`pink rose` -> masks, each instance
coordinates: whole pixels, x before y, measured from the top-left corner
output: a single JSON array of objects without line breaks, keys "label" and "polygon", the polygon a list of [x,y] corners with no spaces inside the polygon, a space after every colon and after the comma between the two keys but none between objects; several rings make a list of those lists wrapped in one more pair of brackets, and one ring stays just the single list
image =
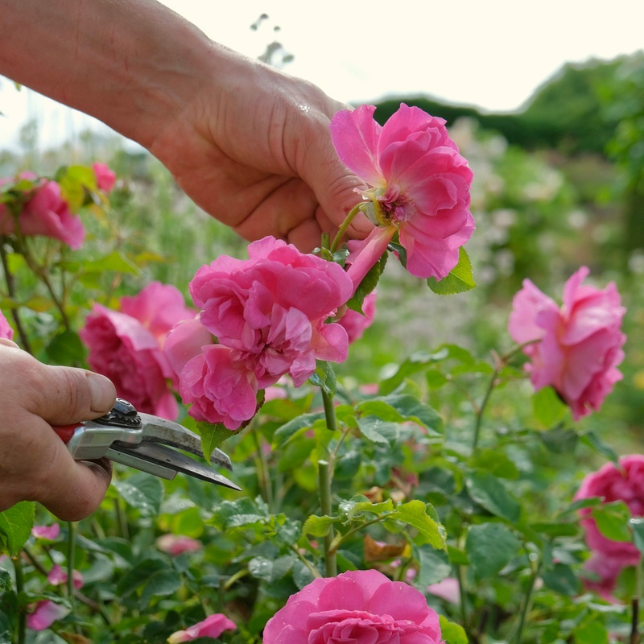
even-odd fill
[{"label": "pink rose", "polygon": [[349,343],[353,343],[361,338],[367,328],[372,324],[375,314],[375,310],[376,292],[374,291],[365,297],[362,308],[364,315],[350,309],[349,308],[338,322],[347,332]]},{"label": "pink rose", "polygon": [[[198,420],[223,423],[230,429],[236,429],[255,414],[257,392],[276,383],[284,375],[289,374],[298,387],[316,370],[316,359],[340,362],[347,358],[348,335],[341,325],[324,323],[352,294],[352,282],[340,266],[311,255],[302,254],[293,245],[268,237],[249,245],[249,260],[238,260],[224,256],[199,269],[190,285],[193,302],[202,309],[198,323],[180,325],[169,337],[166,349],[170,363],[179,376],[182,399],[188,404],[193,403],[189,413]],[[218,344],[214,345],[212,335],[216,336]]]},{"label": "pink rose", "polygon": [[173,556],[177,556],[186,552],[196,552],[202,548],[201,542],[197,540],[183,535],[166,534],[159,537],[156,541],[157,546],[161,551]]},{"label": "pink rose", "polygon": [[526,367],[536,391],[548,385],[553,387],[571,409],[575,421],[600,408],[605,397],[622,376],[616,368],[624,358],[622,347],[627,337],[620,330],[625,309],[620,304],[620,296],[612,281],[602,290],[581,283],[589,273],[588,267],[581,267],[565,284],[562,308],[540,291],[530,280],[525,280],[523,289],[515,295],[508,328],[511,338],[521,344],[536,340],[540,341],[524,348],[524,353],[532,359]]},{"label": "pink rose", "polygon": [[194,317],[194,312],[186,308],[182,295],[175,287],[154,282],[146,286],[136,297],[124,297],[121,301],[121,312],[112,311],[100,305],[95,305],[79,335],[90,349],[88,361],[93,370],[110,378],[114,383],[118,395],[128,400],[140,411],[154,414],[173,420],[178,416],[178,406],[168,386],[168,380],[175,378],[163,350],[166,336],[172,326],[182,320]]},{"label": "pink rose", "polygon": [[104,163],[93,163],[92,168],[96,178],[96,182],[99,189],[106,193],[110,192],[114,186],[116,181],[116,174]]},{"label": "pink rose", "polygon": [[460,601],[460,590],[458,580],[455,578],[449,577],[439,582],[428,586],[426,592],[453,604],[458,605]]},{"label": "pink rose", "polygon": [[199,638],[208,637],[216,639],[226,630],[236,630],[236,624],[222,614],[213,614],[205,619],[205,620],[194,625],[185,630],[178,631],[172,634],[167,640],[169,644],[178,644]]},{"label": "pink rose", "polygon": [[[24,207],[18,218],[18,223],[23,236],[35,236],[39,235],[57,239],[74,249],[79,249],[84,240],[85,230],[80,217],[71,213],[68,204],[62,197],[60,185],[54,181],[42,180],[38,185],[31,199],[25,203]],[[15,230],[15,218],[8,213],[5,208],[0,213],[0,233],[5,234],[13,234]],[[35,176],[30,173],[24,173],[21,177],[33,180]]]},{"label": "pink rose", "polygon": [[13,340],[13,333],[14,333],[12,328],[9,324],[3,313],[0,310],[0,338],[3,338]]},{"label": "pink rose", "polygon": [[60,525],[56,523],[49,526],[41,525],[34,525],[31,531],[32,537],[53,541],[59,537],[60,531]]},{"label": "pink rose", "polygon": [[[630,455],[620,459],[618,468],[612,463],[608,463],[599,470],[586,476],[575,496],[575,500],[597,497],[601,497],[606,504],[620,500],[625,502],[634,517],[644,516],[644,455]],[[592,550],[612,560],[613,564],[620,563],[622,567],[638,564],[641,556],[639,551],[632,542],[617,542],[609,539],[601,534],[592,516],[590,507],[580,510],[581,524],[585,528],[587,546]]]},{"label": "pink rose", "polygon": [[[62,569],[60,565],[55,564],[47,576],[47,580],[50,584],[55,586],[65,584],[68,578],[68,573],[66,570]],[[82,574],[77,570],[73,570],[73,586],[78,589],[84,585]]]},{"label": "pink rose", "polygon": [[384,252],[396,233],[407,252],[407,269],[413,275],[424,278],[432,276],[442,280],[457,265],[459,257],[459,247],[466,243],[474,230],[474,221],[469,210],[472,172],[449,136],[443,119],[430,116],[418,108],[401,104],[399,110],[381,127],[373,117],[375,106],[360,106],[355,111],[337,111],[331,122],[331,134],[334,146],[342,162],[372,188],[362,195],[370,202],[364,206],[367,215],[376,227],[366,239],[349,243],[351,265],[348,272],[356,287]]},{"label": "pink rose", "polygon": [[287,604],[268,621],[263,634],[263,644],[329,644],[344,642],[355,644],[373,644],[379,642],[395,642],[399,644],[437,644],[442,641],[438,615],[429,607],[422,593],[403,582],[393,582],[381,573],[374,570],[349,571],[334,578],[316,579],[302,590],[289,598]]},{"label": "pink rose", "polygon": [[613,594],[617,584],[617,579],[625,566],[622,561],[607,556],[596,551],[585,564],[584,571],[591,573],[591,576],[586,575],[582,575],[582,580],[585,588],[596,593],[605,600],[611,603],[617,603],[618,599]]},{"label": "pink rose", "polygon": [[36,603],[34,611],[27,615],[27,627],[33,630],[40,631],[49,628],[54,622],[63,618],[70,612],[70,609],[62,605],[53,602],[49,600],[43,600]]}]

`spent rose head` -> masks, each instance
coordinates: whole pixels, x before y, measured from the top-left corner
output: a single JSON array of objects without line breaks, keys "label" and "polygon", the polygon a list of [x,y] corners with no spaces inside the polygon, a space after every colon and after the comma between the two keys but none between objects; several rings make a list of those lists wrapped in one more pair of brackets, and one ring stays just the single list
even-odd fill
[{"label": "spent rose head", "polygon": [[522,349],[531,360],[526,366],[536,391],[547,386],[552,386],[571,409],[574,419],[577,420],[600,408],[605,398],[622,376],[617,367],[625,357],[622,348],[626,338],[621,329],[625,308],[621,306],[620,296],[615,285],[611,282],[603,289],[581,283],[589,274],[588,267],[581,267],[565,284],[561,308],[529,280],[524,281],[522,290],[515,295],[508,327],[510,337],[519,344],[532,343]]},{"label": "spent rose head", "polygon": [[363,192],[364,203],[359,207],[376,226],[365,240],[349,242],[349,273],[356,287],[385,251],[396,234],[407,255],[406,264],[408,271],[416,277],[443,279],[459,261],[459,248],[468,241],[475,227],[469,207],[472,172],[449,135],[443,119],[431,116],[418,108],[402,104],[382,127],[374,119],[375,106],[364,105],[352,111],[341,111],[335,114],[330,124],[333,143],[342,162],[369,185],[369,189]]},{"label": "spent rose head", "polygon": [[293,246],[270,237],[249,244],[249,259],[241,261],[224,255],[198,270],[190,285],[193,301],[201,310],[197,322],[179,325],[169,336],[166,346],[168,360],[179,377],[181,395],[184,403],[192,405],[189,413],[198,420],[223,424],[231,430],[237,429],[255,414],[257,392],[275,384],[283,375],[290,375],[296,387],[302,385],[316,370],[316,360],[343,361],[347,358],[348,338],[346,330],[339,323],[325,323],[351,296],[353,289],[351,281],[341,266],[313,255],[303,254]]},{"label": "spent rose head", "polygon": [[337,642],[350,642],[354,644],[370,644],[378,642],[396,642],[400,644],[440,644],[442,640],[438,614],[429,607],[423,593],[403,582],[394,582],[378,571],[372,570],[359,570],[344,573],[332,578],[317,579],[289,598],[286,605],[269,620],[263,633],[263,644],[331,644]]}]

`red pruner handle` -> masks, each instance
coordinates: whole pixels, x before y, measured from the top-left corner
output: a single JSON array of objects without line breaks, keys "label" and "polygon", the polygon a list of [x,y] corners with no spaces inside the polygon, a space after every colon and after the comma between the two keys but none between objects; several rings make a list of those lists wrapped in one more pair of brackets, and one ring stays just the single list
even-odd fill
[{"label": "red pruner handle", "polygon": [[53,426],[53,429],[63,441],[66,444],[70,441],[79,425],[77,424],[70,424],[72,425],[58,426]]}]

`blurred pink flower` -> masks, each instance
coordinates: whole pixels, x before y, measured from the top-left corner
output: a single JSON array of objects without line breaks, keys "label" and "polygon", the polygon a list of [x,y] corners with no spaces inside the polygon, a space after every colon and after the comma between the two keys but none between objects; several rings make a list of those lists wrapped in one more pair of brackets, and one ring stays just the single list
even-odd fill
[{"label": "blurred pink flower", "polygon": [[9,324],[4,314],[0,311],[0,338],[13,339],[13,335],[14,333],[12,328]]},{"label": "blurred pink flower", "polygon": [[116,181],[116,174],[104,163],[97,162],[92,165],[93,170],[96,178],[96,182],[99,189],[106,193],[110,192],[114,186]]},{"label": "blurred pink flower", "polygon": [[[84,240],[85,230],[80,217],[71,213],[67,202],[63,199],[60,186],[57,182],[43,179],[39,181],[33,195],[25,204],[22,211],[18,216],[18,223],[22,234],[26,236],[44,236],[59,240],[74,249],[79,249]],[[15,218],[4,207],[0,212],[0,234],[15,234]],[[35,179],[34,173],[23,173],[20,178]]]},{"label": "blurred pink flower", "polygon": [[32,536],[36,538],[44,539],[52,541],[59,537],[60,532],[60,528],[59,524],[55,523],[49,526],[43,525],[34,525],[31,531]]},{"label": "blurred pink flower", "polygon": [[[180,325],[169,337],[166,347],[169,362],[179,377],[181,394],[185,403],[192,403],[190,414],[198,420],[223,423],[230,429],[236,429],[255,414],[257,392],[276,383],[284,375],[289,374],[298,387],[316,370],[316,359],[340,362],[346,359],[348,343],[346,331],[338,324],[324,324],[352,294],[351,281],[339,265],[300,252],[293,246],[269,237],[249,244],[249,260],[238,260],[224,256],[199,269],[190,285],[193,302],[202,309],[198,323]],[[210,334],[215,335],[219,344],[214,344]]]},{"label": "blurred pink flower", "polygon": [[445,600],[450,603],[458,605],[460,601],[460,591],[458,581],[456,578],[448,577],[440,582],[428,586],[426,592]]},{"label": "blurred pink flower", "polygon": [[27,627],[33,630],[40,631],[49,628],[54,622],[63,618],[70,612],[70,609],[62,605],[53,602],[49,600],[43,600],[36,603],[34,611],[27,615]]},{"label": "blurred pink flower", "polygon": [[166,337],[172,326],[185,319],[194,318],[195,312],[186,307],[182,295],[175,287],[153,281],[135,297],[122,297],[120,313],[96,304],[79,334],[90,350],[88,361],[93,370],[110,378],[113,382],[119,396],[128,400],[140,411],[154,414],[173,420],[177,417],[178,411],[177,403],[168,386],[168,380],[176,378],[163,351]]},{"label": "blurred pink flower", "polygon": [[337,642],[350,642],[354,644],[372,644],[378,642],[395,642],[399,644],[437,644],[442,641],[438,615],[429,607],[422,593],[403,582],[393,582],[384,575],[374,570],[360,570],[343,573],[334,578],[317,579],[289,598],[287,604],[268,621],[263,634],[263,644],[331,644]]},{"label": "blurred pink flower", "polygon": [[407,269],[413,275],[424,278],[432,276],[442,280],[457,265],[459,257],[459,247],[466,243],[474,230],[474,221],[469,209],[472,172],[449,136],[443,119],[430,116],[418,108],[402,104],[382,127],[372,118],[376,107],[364,105],[352,111],[340,111],[335,114],[330,125],[333,143],[342,162],[371,187],[362,195],[368,202],[365,211],[376,227],[365,240],[350,242],[349,273],[356,287],[385,250],[396,233],[407,252]]},{"label": "blurred pink flower", "polygon": [[515,295],[508,327],[510,336],[519,344],[537,340],[541,340],[522,349],[531,360],[526,366],[536,391],[551,385],[572,410],[573,418],[577,420],[600,408],[604,399],[622,375],[617,369],[624,356],[622,349],[626,336],[620,331],[625,310],[620,304],[620,296],[612,281],[602,290],[581,283],[589,273],[589,268],[582,267],[566,282],[561,309],[529,280],[524,281],[522,290]]},{"label": "blurred pink flower", "polygon": [[[644,455],[628,455],[619,460],[619,468],[612,463],[607,463],[599,470],[586,476],[574,498],[578,500],[600,496],[605,504],[620,500],[625,502],[634,518],[644,516]],[[588,548],[611,560],[610,564],[613,569],[619,564],[623,567],[638,564],[642,555],[632,542],[617,542],[609,539],[601,534],[591,514],[591,508],[580,509],[581,524],[585,530]]]},{"label": "blurred pink flower", "polygon": [[[55,586],[67,583],[68,573],[56,563],[52,568],[47,576],[47,580],[50,584]],[[78,589],[84,585],[82,574],[77,570],[73,570],[73,586]]]},{"label": "blurred pink flower", "polygon": [[350,309],[347,309],[344,315],[338,322],[347,332],[349,343],[353,343],[361,338],[365,330],[372,324],[375,314],[376,291],[374,291],[365,297],[362,308],[364,315]]},{"label": "blurred pink flower", "polygon": [[202,543],[195,539],[182,535],[166,534],[159,537],[156,541],[158,549],[173,556],[177,556],[186,552],[196,552],[202,548]]},{"label": "blurred pink flower", "polygon": [[592,577],[582,574],[582,580],[585,588],[596,593],[605,600],[611,603],[618,603],[618,599],[613,594],[617,584],[617,579],[625,566],[621,560],[610,557],[595,551],[585,564],[584,569],[585,572],[590,572]]},{"label": "blurred pink flower", "polygon": [[170,636],[167,641],[170,644],[178,644],[199,638],[208,637],[216,639],[226,630],[236,630],[236,624],[222,614],[213,614],[205,619],[205,620],[194,625],[185,630],[177,631]]}]

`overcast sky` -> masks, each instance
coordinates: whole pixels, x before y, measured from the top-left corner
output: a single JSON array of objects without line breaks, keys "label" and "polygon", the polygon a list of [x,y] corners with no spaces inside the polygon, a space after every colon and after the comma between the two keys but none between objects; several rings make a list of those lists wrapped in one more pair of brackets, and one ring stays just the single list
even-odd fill
[{"label": "overcast sky", "polygon": [[[386,95],[430,94],[453,102],[477,105],[488,110],[517,110],[534,91],[566,61],[581,62],[593,57],[608,59],[643,48],[644,2],[640,0],[612,0],[609,4],[574,0],[541,0],[535,3],[518,0],[460,0],[456,2],[425,0],[386,2],[379,0],[327,0],[318,3],[305,0],[245,0],[238,2],[215,0],[162,0],[167,5],[204,30],[211,38],[250,56],[258,56],[272,40],[278,39],[295,59],[284,69],[315,83],[336,99],[354,103],[372,102]],[[0,147],[12,144],[21,125],[30,117],[41,118],[41,138],[46,144],[58,144],[87,126],[90,121],[29,92],[18,92],[6,81],[0,87],[0,109],[6,116],[0,118]],[[263,12],[269,15],[256,32],[249,28]]]}]

